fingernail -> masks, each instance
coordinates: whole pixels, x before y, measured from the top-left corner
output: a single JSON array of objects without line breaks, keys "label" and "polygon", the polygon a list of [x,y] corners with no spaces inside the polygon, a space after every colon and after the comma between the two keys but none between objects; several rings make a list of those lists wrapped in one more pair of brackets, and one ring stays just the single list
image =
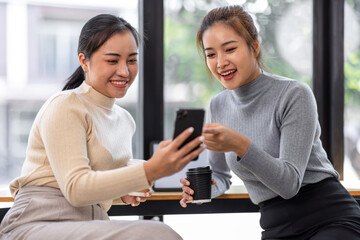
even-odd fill
[{"label": "fingernail", "polygon": [[199,138],[200,142],[203,142],[204,140],[204,136],[202,136]]},{"label": "fingernail", "polygon": [[195,130],[193,129],[195,128],[191,127],[187,129],[189,130],[188,131],[191,133]]},{"label": "fingernail", "polygon": [[140,198],[140,197],[137,197],[136,199],[139,203],[141,199]]}]

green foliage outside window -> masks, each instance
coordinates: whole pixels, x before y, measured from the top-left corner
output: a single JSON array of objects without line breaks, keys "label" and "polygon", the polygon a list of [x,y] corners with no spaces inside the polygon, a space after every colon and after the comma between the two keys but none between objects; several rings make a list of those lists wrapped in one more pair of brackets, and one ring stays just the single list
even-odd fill
[{"label": "green foliage outside window", "polygon": [[349,104],[350,106],[359,107],[360,105],[360,49],[357,50],[357,51],[350,55],[344,65],[345,83],[345,105]]}]

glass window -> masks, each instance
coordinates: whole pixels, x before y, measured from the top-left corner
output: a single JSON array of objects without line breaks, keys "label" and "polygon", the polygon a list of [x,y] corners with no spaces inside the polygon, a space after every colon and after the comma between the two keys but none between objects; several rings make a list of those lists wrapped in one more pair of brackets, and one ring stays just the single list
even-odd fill
[{"label": "glass window", "polygon": [[[222,90],[222,86],[215,80],[209,79],[206,71],[205,64],[199,56],[195,43],[196,33],[202,18],[211,8],[232,4],[240,4],[252,15],[259,32],[266,71],[303,81],[310,84],[312,76],[312,0],[276,1],[259,0],[225,1],[218,0],[206,1],[193,0],[183,1],[176,1],[166,0],[165,5],[164,41],[165,79],[164,95],[165,107],[164,121],[165,125],[165,139],[171,138],[176,109],[180,107],[201,107],[206,108],[212,96]],[[239,180],[235,177],[234,182]]]},{"label": "glass window", "polygon": [[118,13],[117,9],[107,10],[105,6],[103,10],[82,9],[78,9],[50,6],[29,5],[28,10],[28,28],[32,30],[28,37],[29,52],[28,56],[29,60],[29,82],[40,83],[63,83],[66,78],[78,67],[77,50],[78,37],[82,27],[89,18],[100,13],[105,12],[111,13],[116,15]]},{"label": "glass window", "polygon": [[6,73],[6,28],[6,4],[2,3],[0,3],[0,84],[4,81]]},{"label": "glass window", "polygon": [[[23,1],[9,1],[7,5],[0,3],[0,129],[1,133],[0,138],[0,185],[5,188],[12,179],[20,174],[20,170],[25,157],[29,131],[36,115],[43,103],[54,93],[60,91],[66,80],[79,65],[77,55],[78,38],[82,27],[89,18],[101,13],[109,13],[123,17],[138,30],[138,1],[124,1],[86,2],[79,0],[75,0],[70,3],[63,3],[63,1],[42,1],[36,4],[30,0]],[[117,103],[129,111],[137,122],[138,115],[137,106],[138,86],[137,79],[124,99],[119,99]],[[133,144],[133,155],[138,158],[138,144]],[[138,141],[140,133],[137,131],[133,141]],[[7,59],[7,67],[2,57]],[[11,39],[6,45],[5,39]]]},{"label": "glass window", "polygon": [[[2,166],[6,165],[6,156],[7,152],[6,141],[6,134],[4,134],[6,131],[5,124],[7,119],[5,114],[6,110],[6,105],[3,100],[4,96],[6,93],[5,88],[3,87],[6,83],[6,40],[6,3],[0,3],[0,134],[0,171],[2,170]],[[0,177],[0,183],[1,181],[1,175]]]},{"label": "glass window", "polygon": [[344,180],[359,180],[360,174],[360,93],[360,1],[347,0],[345,3],[345,12],[344,51],[344,67],[345,83],[344,90],[345,88],[344,124],[344,151],[345,155],[344,162]]}]

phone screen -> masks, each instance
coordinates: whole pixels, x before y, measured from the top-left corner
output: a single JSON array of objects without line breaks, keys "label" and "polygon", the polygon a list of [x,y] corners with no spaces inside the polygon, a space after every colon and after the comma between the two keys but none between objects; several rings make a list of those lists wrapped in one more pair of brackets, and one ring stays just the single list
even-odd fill
[{"label": "phone screen", "polygon": [[[187,139],[184,142],[180,147],[180,148],[197,137],[201,135],[202,131],[203,124],[205,111],[202,109],[178,109],[176,113],[176,116],[174,132],[173,138],[175,138],[182,132],[186,129],[190,127],[194,127],[194,131],[192,135]],[[200,144],[194,149],[194,150],[200,146]],[[195,160],[198,158],[194,159]]]}]

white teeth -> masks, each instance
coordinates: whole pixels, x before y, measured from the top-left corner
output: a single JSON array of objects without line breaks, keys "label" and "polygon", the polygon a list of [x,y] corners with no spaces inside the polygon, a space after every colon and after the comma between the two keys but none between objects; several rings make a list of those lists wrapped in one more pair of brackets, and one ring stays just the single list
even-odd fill
[{"label": "white teeth", "polygon": [[235,72],[235,70],[231,70],[223,73],[220,73],[220,75],[225,76],[230,74],[234,72]]},{"label": "white teeth", "polygon": [[122,85],[126,84],[128,82],[126,81],[112,81],[113,84]]}]

